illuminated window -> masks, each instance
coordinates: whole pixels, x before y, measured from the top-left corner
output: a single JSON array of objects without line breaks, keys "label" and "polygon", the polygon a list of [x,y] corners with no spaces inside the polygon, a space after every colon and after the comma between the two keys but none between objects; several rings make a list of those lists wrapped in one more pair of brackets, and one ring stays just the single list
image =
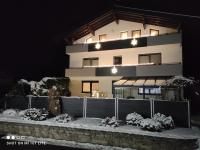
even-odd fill
[{"label": "illuminated window", "polygon": [[138,62],[140,64],[152,63],[157,64],[161,64],[161,53],[155,53],[153,54],[143,54],[139,55]]},{"label": "illuminated window", "polygon": [[145,86],[144,90],[145,89],[143,92],[143,88],[139,88],[138,90],[138,94],[143,94],[145,90],[145,94],[148,95],[154,95],[161,94],[161,88],[160,87],[156,88],[158,87],[146,88]]},{"label": "illuminated window", "polygon": [[83,67],[90,66],[98,66],[99,64],[99,58],[84,58],[83,61]]},{"label": "illuminated window", "polygon": [[107,37],[107,35],[105,34],[101,34],[103,35],[99,35],[99,41],[102,42],[106,41]]},{"label": "illuminated window", "polygon": [[132,33],[132,38],[137,38],[141,37],[141,30],[133,30]]},{"label": "illuminated window", "polygon": [[92,43],[93,42],[93,38],[91,37],[90,37],[86,39],[86,43]]},{"label": "illuminated window", "polygon": [[121,32],[120,35],[120,39],[127,39],[128,37],[128,31],[124,31],[126,32]]},{"label": "illuminated window", "polygon": [[99,82],[97,81],[82,81],[82,93],[92,93],[92,91],[98,91],[99,89]]},{"label": "illuminated window", "polygon": [[122,56],[114,56],[113,59],[113,65],[121,65],[122,63]]},{"label": "illuminated window", "polygon": [[159,30],[151,29],[150,30],[150,36],[158,36],[159,34]]}]

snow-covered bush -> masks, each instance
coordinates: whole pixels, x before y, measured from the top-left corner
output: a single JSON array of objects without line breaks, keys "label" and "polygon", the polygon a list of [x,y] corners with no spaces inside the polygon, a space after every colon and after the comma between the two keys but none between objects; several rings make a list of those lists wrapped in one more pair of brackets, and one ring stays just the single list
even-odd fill
[{"label": "snow-covered bush", "polygon": [[161,123],[162,126],[166,129],[174,128],[174,121],[171,116],[166,117],[164,114],[158,113],[154,115],[152,119],[153,119]]},{"label": "snow-covered bush", "polygon": [[141,128],[146,130],[155,131],[161,131],[163,128],[162,124],[159,122],[153,119],[147,118],[146,119],[142,119],[139,125],[140,127]]},{"label": "snow-covered bush", "polygon": [[[141,115],[135,112],[133,113],[131,113],[126,116],[126,123],[130,125],[136,125],[143,129],[151,131],[161,131],[163,129],[167,129],[174,128],[174,122],[171,116],[166,117],[164,114],[159,113],[155,114],[152,118],[148,118],[144,119]],[[106,118],[107,119],[103,120],[104,122],[108,121],[109,117],[108,119]]]},{"label": "snow-covered bush", "polygon": [[26,111],[27,110],[21,110],[18,112],[18,116],[23,117],[24,117],[24,115]]},{"label": "snow-covered bush", "polygon": [[133,113],[131,113],[126,116],[126,123],[130,125],[139,125],[141,121],[143,118],[141,115],[135,112]]},{"label": "snow-covered bush", "polygon": [[54,120],[57,122],[62,123],[66,123],[72,120],[72,117],[70,115],[66,114],[62,114],[58,116],[56,116]]},{"label": "snow-covered bush", "polygon": [[8,109],[4,111],[3,112],[2,114],[6,116],[10,116],[14,117],[18,115],[16,114],[18,114],[16,110],[12,109]]},{"label": "snow-covered bush", "polygon": [[49,90],[50,89],[54,86],[57,88],[60,94],[60,95],[65,96],[69,96],[70,94],[68,87],[69,82],[69,78],[61,78],[49,77],[45,77],[38,81],[28,81],[24,79],[19,80],[15,86],[13,87],[11,91],[9,91],[8,95],[17,95],[24,96],[28,95],[41,96],[48,96]]},{"label": "snow-covered bush", "polygon": [[23,117],[25,119],[39,121],[46,120],[48,116],[48,111],[44,110],[46,109],[42,109],[30,108],[32,109],[27,109],[23,111],[25,112],[21,112],[21,117]]},{"label": "snow-covered bush", "polygon": [[119,125],[119,123],[117,119],[115,119],[117,118],[113,116],[112,118],[108,117],[107,117],[101,121],[101,122],[100,126],[104,126],[109,127],[107,126],[112,127],[118,127]]},{"label": "snow-covered bush", "polygon": [[181,76],[175,76],[171,78],[166,81],[166,85],[168,86],[172,86],[185,87],[189,85],[192,85],[198,82],[196,81],[192,78],[188,78]]}]

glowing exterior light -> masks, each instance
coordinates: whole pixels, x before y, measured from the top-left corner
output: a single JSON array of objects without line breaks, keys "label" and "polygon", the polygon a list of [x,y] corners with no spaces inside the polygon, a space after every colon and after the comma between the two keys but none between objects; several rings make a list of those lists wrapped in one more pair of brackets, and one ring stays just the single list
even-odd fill
[{"label": "glowing exterior light", "polygon": [[114,66],[111,70],[112,74],[116,74],[118,71],[116,67]]},{"label": "glowing exterior light", "polygon": [[96,49],[100,49],[101,48],[101,44],[100,43],[96,43],[95,46]]},{"label": "glowing exterior light", "polygon": [[135,46],[138,44],[138,41],[134,38],[131,42],[132,45]]}]

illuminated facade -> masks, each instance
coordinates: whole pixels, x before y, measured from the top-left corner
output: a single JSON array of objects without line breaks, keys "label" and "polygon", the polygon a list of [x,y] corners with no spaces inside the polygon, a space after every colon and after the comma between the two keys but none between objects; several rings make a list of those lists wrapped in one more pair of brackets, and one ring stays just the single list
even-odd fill
[{"label": "illuminated facade", "polygon": [[70,89],[72,96],[118,97],[143,99],[152,98],[163,99],[163,93],[167,99],[176,99],[176,90],[173,88],[161,88],[165,86],[165,80],[176,75],[182,75],[182,44],[179,24],[168,19],[165,20],[161,17],[145,16],[145,14],[140,13],[141,16],[136,16],[139,18],[134,18],[136,12],[130,12],[128,17],[127,11],[110,11],[105,14],[95,19],[82,27],[70,35],[66,39],[72,43],[66,46],[66,54],[70,57],[69,66],[65,71],[65,76],[70,78]]}]

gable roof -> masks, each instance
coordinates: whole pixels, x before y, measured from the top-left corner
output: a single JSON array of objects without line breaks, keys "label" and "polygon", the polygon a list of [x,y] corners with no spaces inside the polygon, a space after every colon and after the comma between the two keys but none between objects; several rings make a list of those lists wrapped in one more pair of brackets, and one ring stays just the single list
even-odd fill
[{"label": "gable roof", "polygon": [[159,14],[150,12],[145,12],[144,10],[134,9],[135,8],[129,9],[118,6],[115,7],[115,8],[109,11],[89,22],[81,26],[81,27],[69,34],[65,37],[65,41],[68,43],[72,43],[73,41],[78,39],[91,33],[91,34],[95,35],[95,31],[104,26],[114,21],[116,21],[117,24],[119,20],[123,20],[141,23],[143,23],[143,25],[149,24],[159,26],[168,27],[173,28],[180,29],[180,21],[176,20],[178,19],[171,16],[170,17],[163,14]]}]

